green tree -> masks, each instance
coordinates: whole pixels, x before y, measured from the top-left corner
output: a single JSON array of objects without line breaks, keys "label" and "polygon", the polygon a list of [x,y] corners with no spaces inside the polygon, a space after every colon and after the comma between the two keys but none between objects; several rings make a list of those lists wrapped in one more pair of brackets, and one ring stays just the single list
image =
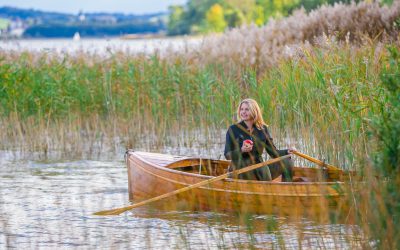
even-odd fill
[{"label": "green tree", "polygon": [[241,26],[241,25],[246,23],[246,21],[245,17],[241,11],[239,9],[235,8],[233,9],[227,9],[225,12],[225,18],[227,22],[228,27],[236,27]]},{"label": "green tree", "polygon": [[224,11],[221,5],[218,4],[214,4],[206,13],[206,26],[208,31],[216,32],[220,32],[224,31],[227,26],[227,23],[224,18]]},{"label": "green tree", "polygon": [[179,35],[187,33],[190,29],[189,25],[185,25],[184,18],[183,19],[184,14],[184,10],[182,6],[176,5],[174,5],[169,7],[169,15],[167,27],[169,36],[170,35]]},{"label": "green tree", "polygon": [[224,5],[226,9],[232,9],[236,11],[238,13],[240,13],[239,16],[243,17],[245,21],[245,23],[250,24],[248,23],[254,22],[256,15],[257,17],[256,11],[257,13],[257,5],[255,0],[225,0],[224,3],[226,5]]},{"label": "green tree", "polygon": [[254,23],[259,26],[262,26],[266,21],[264,12],[264,8],[262,6],[258,6],[258,4],[255,8],[255,10]]},{"label": "green tree", "polygon": [[263,7],[264,13],[264,20],[266,21],[271,17],[280,17],[289,15],[293,10],[300,7],[300,0],[257,0],[257,5]]},{"label": "green tree", "polygon": [[188,32],[193,34],[200,33],[207,31],[206,30],[205,26],[206,12],[215,4],[219,4],[224,1],[220,0],[204,0],[200,1],[196,0],[189,0],[187,3],[185,10],[184,18],[184,22],[186,22],[190,27],[190,31]]}]

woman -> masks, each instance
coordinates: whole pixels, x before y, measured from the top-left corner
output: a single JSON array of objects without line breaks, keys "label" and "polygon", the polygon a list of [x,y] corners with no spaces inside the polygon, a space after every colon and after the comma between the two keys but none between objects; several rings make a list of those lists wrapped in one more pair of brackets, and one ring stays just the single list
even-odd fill
[{"label": "woman", "polygon": [[[231,169],[238,169],[258,163],[263,162],[262,153],[263,155],[264,148],[273,159],[290,153],[294,149],[281,150],[277,150],[270,135],[266,125],[262,117],[261,111],[256,101],[252,99],[244,99],[239,104],[237,112],[237,117],[239,122],[230,126],[226,134],[226,141],[224,154],[227,160],[231,160]],[[237,177],[241,179],[260,180],[270,180],[274,179],[282,174],[282,181],[290,181],[292,177],[292,162],[290,159],[286,159],[281,162],[241,174]]]}]

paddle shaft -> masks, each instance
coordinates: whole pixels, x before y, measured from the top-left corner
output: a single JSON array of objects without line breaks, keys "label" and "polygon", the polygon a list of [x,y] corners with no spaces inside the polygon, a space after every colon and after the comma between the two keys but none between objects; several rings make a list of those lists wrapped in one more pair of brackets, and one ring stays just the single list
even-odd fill
[{"label": "paddle shaft", "polygon": [[278,162],[286,158],[290,157],[290,155],[287,155],[256,164],[240,169],[209,179],[205,180],[189,186],[158,196],[152,198],[132,205],[120,208],[110,210],[100,211],[93,214],[95,215],[118,215],[126,211],[157,201],[189,190],[205,185],[224,179],[230,175],[236,175],[256,169],[274,163]]},{"label": "paddle shaft", "polygon": [[320,166],[328,168],[330,170],[340,170],[340,169],[332,165],[327,164],[322,161],[319,160],[307,155],[294,150],[292,150],[292,153],[306,159],[315,163]]}]

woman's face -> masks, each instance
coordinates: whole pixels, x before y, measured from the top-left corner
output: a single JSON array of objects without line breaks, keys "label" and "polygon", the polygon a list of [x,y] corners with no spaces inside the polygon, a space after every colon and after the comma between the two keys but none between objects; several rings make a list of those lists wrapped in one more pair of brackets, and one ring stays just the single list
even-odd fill
[{"label": "woman's face", "polygon": [[249,105],[246,103],[242,103],[240,107],[240,116],[243,121],[249,121],[253,120],[253,117],[251,115]]}]

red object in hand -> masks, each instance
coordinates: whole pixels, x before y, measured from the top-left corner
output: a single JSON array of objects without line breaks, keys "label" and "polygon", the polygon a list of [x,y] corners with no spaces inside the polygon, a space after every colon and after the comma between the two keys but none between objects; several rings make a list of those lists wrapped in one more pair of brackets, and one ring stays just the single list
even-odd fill
[{"label": "red object in hand", "polygon": [[248,139],[243,142],[251,145],[253,145],[253,141]]}]

